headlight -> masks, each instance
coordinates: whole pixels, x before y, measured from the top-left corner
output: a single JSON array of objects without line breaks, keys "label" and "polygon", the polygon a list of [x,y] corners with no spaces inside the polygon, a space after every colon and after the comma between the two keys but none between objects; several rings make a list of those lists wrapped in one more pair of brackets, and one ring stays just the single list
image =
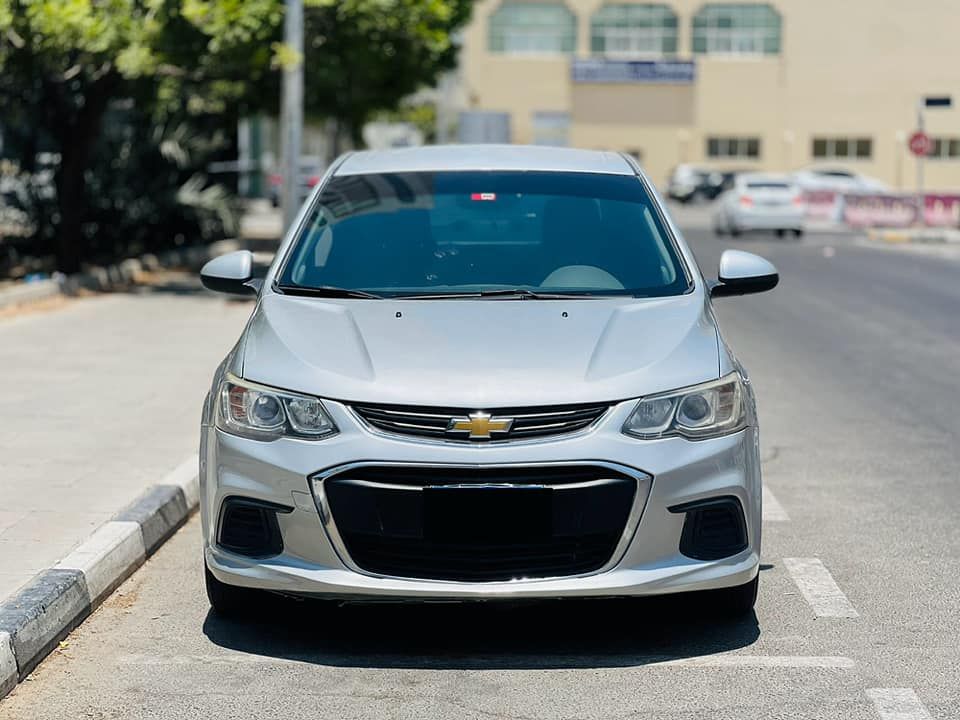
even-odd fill
[{"label": "headlight", "polygon": [[253,439],[270,440],[285,436],[309,439],[319,439],[335,434],[337,429],[319,399],[254,384],[230,376],[221,383],[219,393],[220,399],[217,416],[217,426],[230,433]]},{"label": "headlight", "polygon": [[692,439],[700,439],[725,435],[742,429],[746,424],[746,408],[744,382],[738,373],[733,373],[718,380],[691,387],[643,398],[623,426],[623,433],[645,439],[652,439],[667,436],[678,435]]}]

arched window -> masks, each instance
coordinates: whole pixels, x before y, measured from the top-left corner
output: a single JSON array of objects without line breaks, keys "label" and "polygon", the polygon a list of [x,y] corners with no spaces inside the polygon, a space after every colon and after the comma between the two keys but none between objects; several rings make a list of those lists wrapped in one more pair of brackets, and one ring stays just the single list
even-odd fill
[{"label": "arched window", "polygon": [[665,4],[608,4],[599,9],[591,18],[591,49],[594,54],[613,56],[659,56],[676,54],[677,48],[677,15]]},{"label": "arched window", "polygon": [[576,17],[563,3],[517,2],[505,0],[491,16],[489,23],[489,48],[492,53],[573,53],[576,43]]},{"label": "arched window", "polygon": [[781,49],[781,17],[774,8],[766,4],[708,4],[703,6],[693,18],[693,52],[704,54],[778,54]]}]

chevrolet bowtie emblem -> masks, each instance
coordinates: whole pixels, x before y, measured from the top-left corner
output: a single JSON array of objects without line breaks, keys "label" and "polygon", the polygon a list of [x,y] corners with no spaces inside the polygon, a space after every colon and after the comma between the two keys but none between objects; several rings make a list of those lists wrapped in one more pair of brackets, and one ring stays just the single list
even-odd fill
[{"label": "chevrolet bowtie emblem", "polygon": [[447,433],[468,433],[469,439],[490,439],[493,433],[508,433],[514,422],[513,418],[505,418],[493,417],[488,413],[480,411],[472,413],[466,417],[455,417],[450,420],[447,427]]}]

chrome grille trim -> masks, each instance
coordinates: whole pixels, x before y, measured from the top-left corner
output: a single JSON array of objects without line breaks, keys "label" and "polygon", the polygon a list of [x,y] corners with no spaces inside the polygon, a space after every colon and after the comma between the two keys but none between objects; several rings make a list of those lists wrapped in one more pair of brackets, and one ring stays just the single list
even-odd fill
[{"label": "chrome grille trim", "polygon": [[[530,468],[546,471],[552,468],[581,467],[585,466],[604,468],[631,477],[636,483],[636,490],[623,532],[607,564],[596,570],[580,574],[545,577],[508,581],[509,585],[543,582],[560,579],[568,580],[602,574],[616,567],[625,554],[629,545],[633,539],[649,497],[653,476],[635,468],[607,461],[584,460],[580,461],[560,461],[541,463],[496,463],[492,464],[424,463],[361,461],[346,463],[324,469],[307,477],[323,527],[338,557],[349,570],[368,577],[397,580],[411,580],[411,578],[376,573],[365,570],[355,563],[348,552],[332,515],[325,490],[325,481],[348,471],[360,468],[415,468],[474,469],[478,467],[515,469]],[[477,585],[476,581],[472,583],[448,580],[426,580],[416,579],[417,582],[427,582],[452,586]]]},{"label": "chrome grille trim", "polygon": [[[369,430],[390,435],[464,444],[488,444],[566,435],[586,430],[598,422],[607,412],[613,404],[595,404],[514,408],[443,408],[385,405],[355,404],[349,408]],[[474,439],[447,432],[452,419],[464,418],[477,411],[487,412],[497,418],[509,418],[513,420],[510,430],[492,438]]]}]

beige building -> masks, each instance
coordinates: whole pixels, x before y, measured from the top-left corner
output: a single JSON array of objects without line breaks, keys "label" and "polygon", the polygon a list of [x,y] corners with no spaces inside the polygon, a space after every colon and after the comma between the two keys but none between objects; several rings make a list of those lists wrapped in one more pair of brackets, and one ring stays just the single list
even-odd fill
[{"label": "beige building", "polygon": [[957,0],[775,0],[768,3],[673,0],[663,3],[592,0],[477,0],[472,23],[465,32],[460,74],[466,110],[507,112],[511,142],[556,144],[634,152],[655,181],[663,184],[673,166],[687,162],[719,168],[785,170],[817,165],[847,168],[880,179],[896,189],[913,189],[918,165],[906,145],[917,124],[917,104],[925,95],[951,95],[955,106],[925,111],[926,130],[935,139],[932,156],[923,164],[927,188],[960,190],[960,9]]}]

